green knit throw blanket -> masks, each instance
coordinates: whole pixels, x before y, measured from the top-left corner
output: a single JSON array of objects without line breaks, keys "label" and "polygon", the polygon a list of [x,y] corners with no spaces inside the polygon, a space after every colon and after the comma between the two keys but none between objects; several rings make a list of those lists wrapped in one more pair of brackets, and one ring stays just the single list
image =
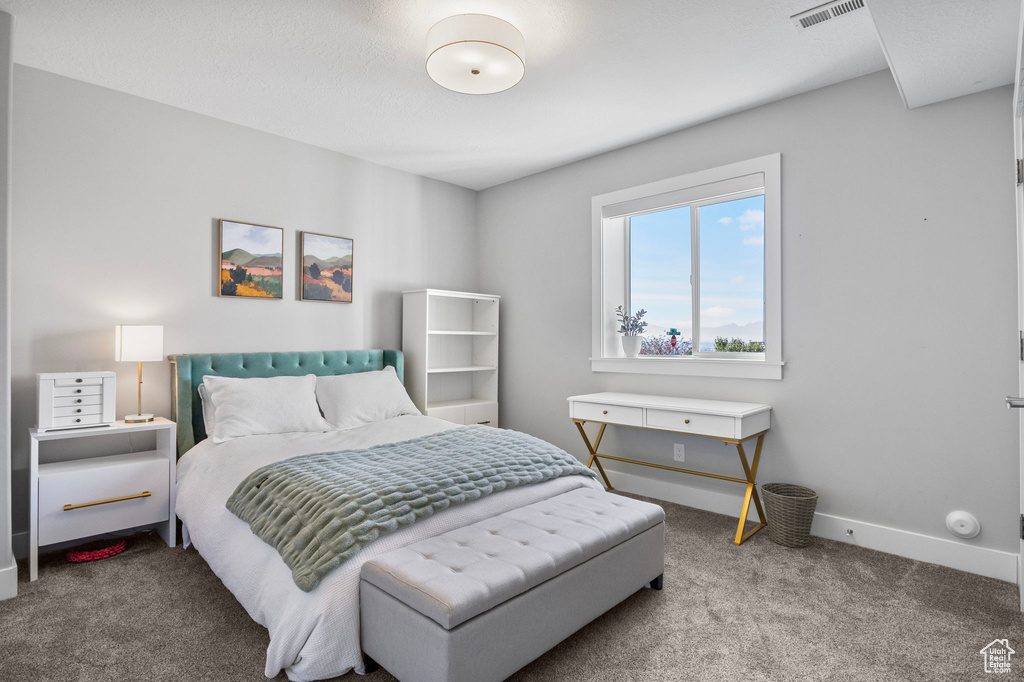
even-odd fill
[{"label": "green knit throw blanket", "polygon": [[516,431],[473,425],[410,440],[363,449],[301,456],[264,466],[245,477],[227,502],[227,509],[246,522],[257,536],[275,548],[291,571],[297,587],[309,592],[329,573],[373,540],[454,505],[474,500],[498,491],[570,475],[596,476],[575,458],[550,443]]}]

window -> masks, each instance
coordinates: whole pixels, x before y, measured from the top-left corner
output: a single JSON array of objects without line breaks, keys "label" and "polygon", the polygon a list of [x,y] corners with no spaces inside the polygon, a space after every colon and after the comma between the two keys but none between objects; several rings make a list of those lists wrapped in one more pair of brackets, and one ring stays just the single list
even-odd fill
[{"label": "window", "polygon": [[[596,371],[608,371],[764,378],[781,378],[780,240],[780,156],[778,154],[594,197],[594,352],[591,367]],[[639,357],[627,358],[623,352],[614,310],[620,304],[633,313],[645,309],[646,326]]]}]

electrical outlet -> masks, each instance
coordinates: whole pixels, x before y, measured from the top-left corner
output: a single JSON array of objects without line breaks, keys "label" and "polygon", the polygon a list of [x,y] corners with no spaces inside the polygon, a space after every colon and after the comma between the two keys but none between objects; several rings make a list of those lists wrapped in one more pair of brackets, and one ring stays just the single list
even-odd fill
[{"label": "electrical outlet", "polygon": [[674,460],[678,462],[685,462],[685,444],[674,443],[673,454]]}]

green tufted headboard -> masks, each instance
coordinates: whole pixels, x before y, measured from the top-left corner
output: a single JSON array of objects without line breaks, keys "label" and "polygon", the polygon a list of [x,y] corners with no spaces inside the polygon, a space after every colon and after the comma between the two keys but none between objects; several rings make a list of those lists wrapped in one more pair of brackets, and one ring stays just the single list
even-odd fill
[{"label": "green tufted headboard", "polygon": [[295,352],[190,354],[170,355],[174,419],[177,423],[177,452],[179,457],[206,437],[198,388],[206,375],[240,378],[314,375],[325,376],[380,370],[387,366],[394,367],[400,380],[404,381],[404,359],[401,351],[372,349],[370,350]]}]

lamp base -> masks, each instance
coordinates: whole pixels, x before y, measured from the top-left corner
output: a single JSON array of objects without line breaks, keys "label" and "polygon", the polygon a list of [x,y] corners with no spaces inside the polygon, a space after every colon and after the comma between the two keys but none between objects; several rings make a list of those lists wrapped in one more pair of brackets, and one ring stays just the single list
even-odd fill
[{"label": "lamp base", "polygon": [[134,414],[132,415],[127,415],[124,419],[125,423],[142,423],[149,422],[154,420],[154,414]]}]

